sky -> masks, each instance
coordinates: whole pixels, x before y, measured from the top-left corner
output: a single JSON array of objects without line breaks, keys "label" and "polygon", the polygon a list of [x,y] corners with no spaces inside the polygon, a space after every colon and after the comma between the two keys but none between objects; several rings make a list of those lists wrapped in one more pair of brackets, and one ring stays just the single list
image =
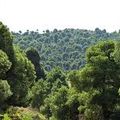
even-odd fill
[{"label": "sky", "polygon": [[20,30],[25,31],[29,29],[30,30],[37,30],[42,31],[47,29],[52,30],[55,28],[60,29],[71,28],[75,28],[93,30],[98,27],[101,29],[105,29],[109,32],[118,31],[120,28],[120,0],[0,0],[0,21],[1,21],[10,28],[11,31],[18,31]]}]

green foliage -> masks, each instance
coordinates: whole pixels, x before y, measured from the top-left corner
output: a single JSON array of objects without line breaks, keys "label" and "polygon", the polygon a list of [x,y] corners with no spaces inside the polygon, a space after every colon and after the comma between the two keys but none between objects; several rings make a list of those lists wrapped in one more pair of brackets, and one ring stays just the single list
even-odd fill
[{"label": "green foliage", "polygon": [[13,38],[7,27],[0,22],[0,80],[0,98],[1,96],[0,103],[0,112],[6,109],[9,105],[9,104],[16,105],[27,105],[28,101],[28,93],[30,93],[29,91],[35,80],[36,76],[35,70],[33,65],[27,58],[25,53],[21,50],[17,48],[14,48],[13,50],[13,46],[12,42]]},{"label": "green foliage", "polygon": [[11,100],[12,104],[20,105],[24,104],[22,105],[26,105],[28,100],[27,96],[28,94],[29,89],[34,82],[36,77],[35,74],[34,66],[33,65],[27,58],[25,54],[26,53],[23,53],[20,49],[16,48],[15,51],[15,57],[16,57],[14,69],[8,79],[9,79],[9,84],[11,85],[11,89],[13,93],[13,97],[12,95]]},{"label": "green foliage", "polygon": [[62,86],[68,86],[66,79],[66,76],[64,72],[58,67],[54,68],[53,70],[47,74],[47,78],[46,81],[48,82],[50,93],[52,91],[56,91],[56,89],[60,88]]},{"label": "green foliage", "polygon": [[[46,81],[48,84],[48,89],[50,85],[50,90],[48,97],[44,99],[43,105],[40,106],[40,111],[45,114],[47,118],[54,119],[62,120],[66,119],[70,120],[74,119],[73,116],[77,116],[76,119],[78,119],[79,114],[83,115],[86,120],[98,120],[109,119],[112,114],[111,113],[115,111],[115,107],[118,102],[119,95],[118,94],[118,90],[120,86],[119,77],[119,64],[117,61],[118,58],[114,58],[118,50],[116,50],[116,43],[112,41],[108,41],[104,42],[101,42],[96,45],[92,46],[88,49],[87,50],[86,56],[87,60],[87,63],[84,68],[83,68],[79,71],[70,71],[67,76],[67,82],[66,82],[66,78],[60,76],[64,76],[64,75],[61,70],[57,68],[48,73]],[[58,80],[62,80],[65,81],[60,85],[60,83],[56,85],[56,81],[60,81]],[[66,86],[64,83],[68,83],[67,87],[62,87],[63,85]],[[68,86],[69,85],[70,89]]]},{"label": "green foliage", "polygon": [[38,108],[39,109],[42,104],[43,106],[44,102],[44,101],[46,97],[47,96],[49,91],[48,84],[47,82],[43,80],[38,80],[40,81],[36,82],[32,88],[32,107]]},{"label": "green foliage", "polygon": [[8,100],[6,99],[12,95],[11,89],[10,91],[10,87],[7,81],[5,80],[0,80],[0,102],[1,106],[2,104],[5,100]]},{"label": "green foliage", "polygon": [[103,40],[107,41],[108,40],[110,39],[115,40],[120,40],[120,33],[115,32],[111,33],[106,32],[106,30],[101,30],[98,28],[96,28],[95,31],[86,30],[78,29],[73,29],[55,30],[56,32],[47,30],[44,32],[42,34],[37,31],[27,31],[23,33],[13,33],[15,37],[14,44],[15,44],[19,45],[22,49],[26,50],[31,46],[37,50],[39,54],[41,59],[40,61],[44,68],[48,71],[49,71],[55,67],[58,66],[65,70],[74,70],[79,69],[85,65],[85,53],[87,48],[91,45],[96,44],[96,42]]},{"label": "green foliage", "polygon": [[5,51],[8,56],[11,62],[15,61],[14,60],[14,52],[12,43],[13,39],[13,37],[9,31],[9,30],[5,25],[4,26],[2,22],[0,22],[0,49],[4,51],[4,53]]},{"label": "green foliage", "polygon": [[[49,108],[52,114],[52,117],[56,118],[58,120],[67,120],[68,118],[66,117],[70,117],[68,115],[68,109],[69,111],[67,104],[66,106],[67,98],[67,88],[65,87],[60,88],[57,92],[55,92],[52,94],[48,96],[50,97],[46,98],[45,103],[46,105],[50,107],[51,108]],[[65,112],[66,114],[67,115],[64,114]]]},{"label": "green foliage", "polygon": [[84,113],[86,110],[88,108],[92,106],[91,104],[94,96],[98,95],[99,93],[99,91],[95,90],[90,90],[87,92],[84,91],[79,94],[78,99],[80,104],[79,109],[80,113]]},{"label": "green foliage", "polygon": [[[120,84],[119,70],[119,66],[114,60],[115,43],[113,41],[110,41],[106,42],[101,42],[96,45],[93,46],[88,49],[86,54],[87,62],[86,66],[81,70],[80,74],[82,81],[86,84],[84,84],[87,89],[83,88],[85,89],[82,90],[89,91],[92,89],[99,91],[97,92],[99,93],[93,96],[92,95],[91,103],[89,104],[94,104],[99,106],[102,108],[104,119],[109,119],[110,113],[114,111],[115,106],[119,97],[118,95],[118,91]],[[87,98],[86,98],[87,100],[89,99]],[[85,101],[84,99],[83,101]]]},{"label": "green foliage", "polygon": [[79,108],[78,93],[77,94],[76,90],[67,88],[67,87],[62,86],[62,87],[58,89],[59,90],[53,92],[50,94],[48,95],[50,96],[46,97],[45,102],[43,106],[41,106],[40,110],[46,117],[46,118],[50,119],[49,118],[52,120],[54,119],[57,120],[69,120],[78,119],[78,113],[79,115],[78,106]]},{"label": "green foliage", "polygon": [[38,80],[38,82],[36,82],[32,88],[32,95],[33,93],[32,102],[32,106],[38,108],[40,108],[42,104],[43,105],[44,105],[44,101],[47,95],[51,94],[53,92],[57,91],[57,89],[62,87],[63,86],[67,86],[66,77],[66,76],[62,71],[60,68],[56,68],[54,69],[50,72],[48,74],[47,73],[46,80]]},{"label": "green foliage", "polygon": [[115,45],[115,50],[113,54],[115,62],[119,64],[120,64],[120,42],[116,42]]},{"label": "green foliage", "polygon": [[1,79],[5,78],[6,74],[7,71],[11,69],[10,68],[12,64],[9,60],[7,54],[1,50],[0,51],[0,77]]},{"label": "green foliage", "polygon": [[72,71],[70,71],[67,75],[67,81],[69,82],[70,81],[69,87],[70,85],[70,87],[79,88],[79,82],[78,81],[80,77],[79,72],[80,71],[74,70]]},{"label": "green foliage", "polygon": [[111,59],[112,62],[113,57],[112,59],[112,55],[111,57],[113,50],[114,52],[115,47],[115,43],[112,41],[107,42],[109,41],[107,41],[103,41],[105,42],[99,42],[99,44],[97,44],[94,46],[88,48],[86,54],[87,63],[93,64],[97,65],[96,64],[101,66],[102,65],[106,64],[107,63],[108,64]]},{"label": "green foliage", "polygon": [[38,112],[33,109],[29,107],[30,108],[18,107],[10,107],[9,110],[8,108],[6,112],[8,116],[10,116],[11,119],[9,120],[46,120],[44,116]]},{"label": "green foliage", "polygon": [[2,120],[13,120],[7,115],[9,114],[4,114],[3,118],[4,117]]},{"label": "green foliage", "polygon": [[[94,35],[91,31],[79,30],[70,29],[66,29],[62,31],[50,32],[51,31],[47,32],[47,30],[45,33],[41,34],[37,32],[32,31],[23,33],[24,34],[19,33],[15,33],[13,34],[17,37],[16,38],[14,41],[15,44],[19,44],[22,48],[26,50],[28,48],[32,46],[34,48],[36,48],[39,53],[41,57],[41,62],[44,66],[45,69],[49,71],[50,70],[55,67],[58,66],[66,70],[74,69],[78,69],[79,67],[83,66],[83,60],[80,58],[84,58],[84,55],[81,53],[85,52],[86,46],[90,43],[86,43],[90,40],[94,42],[92,35],[94,36],[95,34]],[[84,36],[81,37],[81,36],[84,32],[84,34],[89,34],[87,38],[86,36],[86,42],[85,44],[83,44],[84,40]],[[70,64],[66,64],[69,63],[65,61],[69,61]]]},{"label": "green foliage", "polygon": [[67,100],[66,105],[67,105],[69,109],[68,113],[69,111],[69,115],[67,116],[69,116],[69,120],[71,120],[76,119],[76,120],[80,118],[78,118],[79,116],[79,110],[78,109],[80,105],[79,100],[79,93],[73,88],[69,88],[68,91]]},{"label": "green foliage", "polygon": [[100,106],[94,105],[92,106],[91,106],[85,110],[84,114],[85,118],[85,120],[104,120],[102,110]]},{"label": "green foliage", "polygon": [[38,53],[35,49],[31,48],[26,51],[27,57],[33,64],[35,68],[37,79],[44,78],[45,78],[45,74],[40,64],[40,57]]},{"label": "green foliage", "polygon": [[[115,41],[108,41],[110,38],[118,40],[120,39],[120,33],[115,32],[113,33],[107,33],[106,30],[101,30],[97,27],[94,31],[67,29],[61,31],[56,29],[52,32],[48,30],[42,34],[32,31],[13,33],[16,37],[14,43],[20,45],[27,52],[25,53],[17,47],[13,47],[12,42],[13,38],[7,27],[0,22],[0,89],[0,112],[2,111],[3,116],[3,120],[10,120],[14,119],[19,120],[45,120],[46,118],[49,120],[76,120],[80,119],[89,120],[115,120],[120,118],[120,100],[119,102],[120,94],[120,43]],[[43,65],[45,69],[49,71],[45,76],[42,66]],[[63,71],[61,68],[65,70],[82,69],[71,71]],[[102,41],[95,45],[94,44],[103,39],[107,41]],[[84,60],[85,56],[85,50],[86,52],[86,61]],[[88,48],[89,45],[93,45],[92,46]],[[32,46],[34,48],[28,48]],[[14,107],[10,107],[11,104]],[[41,112],[44,116],[40,114]]]}]

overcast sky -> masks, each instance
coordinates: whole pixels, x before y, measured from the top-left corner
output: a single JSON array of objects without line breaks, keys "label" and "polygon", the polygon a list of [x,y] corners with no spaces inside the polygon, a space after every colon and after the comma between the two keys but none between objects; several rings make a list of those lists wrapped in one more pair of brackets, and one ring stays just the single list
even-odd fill
[{"label": "overcast sky", "polygon": [[89,29],[93,30],[97,27],[102,28],[100,29],[105,29],[108,31],[118,31],[120,28],[120,0],[0,0],[0,21],[1,21],[9,27],[11,31],[17,31],[22,30],[24,31],[28,29],[30,30],[34,30],[38,29],[41,31],[48,29],[53,30],[51,29],[58,28],[56,29],[72,28]]}]

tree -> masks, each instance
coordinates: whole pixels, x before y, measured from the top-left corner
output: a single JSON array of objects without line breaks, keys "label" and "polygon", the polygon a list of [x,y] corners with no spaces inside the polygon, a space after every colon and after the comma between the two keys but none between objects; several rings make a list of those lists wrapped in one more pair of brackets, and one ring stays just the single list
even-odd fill
[{"label": "tree", "polygon": [[108,41],[104,42],[101,42],[87,49],[86,57],[87,63],[80,73],[81,78],[80,79],[87,85],[85,85],[83,90],[88,91],[91,89],[100,91],[98,92],[100,93],[92,97],[91,104],[95,104],[101,106],[103,111],[104,119],[108,120],[110,116],[114,109],[116,104],[117,104],[118,95],[118,91],[120,84],[120,76],[119,78],[120,67],[117,62],[116,63],[114,59],[115,43],[112,41]]},{"label": "tree", "polygon": [[10,33],[8,28],[4,25],[2,24],[4,23],[0,22],[0,49],[4,51],[8,56],[11,62],[14,62],[14,53],[13,46],[12,41],[13,43],[13,37],[11,33]]},{"label": "tree", "polygon": [[45,74],[43,69],[42,68],[40,64],[40,57],[38,53],[35,49],[31,48],[30,48],[26,51],[27,57],[31,62],[32,62],[35,67],[36,75],[37,76],[37,80],[41,78],[45,79],[43,78],[45,78]]},{"label": "tree", "polygon": [[11,89],[13,93],[12,98],[11,96],[10,102],[14,105],[26,105],[28,103],[28,99],[27,97],[29,90],[34,83],[36,76],[35,77],[35,72],[33,64],[32,65],[31,61],[28,60],[24,52],[18,48],[16,46],[15,51],[15,65],[13,71],[11,72],[11,76],[9,76],[9,83],[11,87]]}]

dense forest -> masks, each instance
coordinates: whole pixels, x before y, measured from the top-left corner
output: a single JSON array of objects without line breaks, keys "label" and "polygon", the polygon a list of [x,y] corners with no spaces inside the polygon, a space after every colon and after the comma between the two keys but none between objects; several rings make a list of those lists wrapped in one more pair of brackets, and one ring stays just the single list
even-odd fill
[{"label": "dense forest", "polygon": [[98,28],[96,28],[95,31],[86,30],[74,29],[68,29],[60,30],[54,29],[53,31],[45,30],[41,35],[37,29],[36,32],[27,30],[26,32],[22,33],[22,31],[20,31],[17,33],[13,33],[14,37],[14,44],[16,44],[26,51],[29,47],[31,47],[35,48],[38,52],[40,56],[41,61],[40,59],[42,65],[45,70],[49,71],[53,68],[57,66],[58,66],[64,70],[77,70],[84,66],[86,62],[85,61],[85,52],[86,50],[89,46],[94,44],[99,41],[104,40],[111,40],[109,39],[116,40],[120,40],[120,32],[116,32],[110,33],[106,32],[106,30],[101,30]]},{"label": "dense forest", "polygon": [[93,31],[74,29],[66,29],[62,31],[55,29],[52,33],[48,30],[41,34],[38,32],[28,31],[24,33],[21,32],[17,33],[10,32],[8,28],[0,21],[0,119],[3,120],[120,120],[120,41],[120,32],[107,33],[105,30],[101,30],[97,28]]}]

